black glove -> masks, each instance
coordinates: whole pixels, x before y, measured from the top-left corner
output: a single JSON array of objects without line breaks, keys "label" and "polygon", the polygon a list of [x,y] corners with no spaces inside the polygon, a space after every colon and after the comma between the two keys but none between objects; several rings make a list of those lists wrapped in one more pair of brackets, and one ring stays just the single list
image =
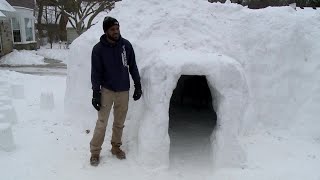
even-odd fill
[{"label": "black glove", "polygon": [[135,84],[135,88],[133,96],[134,101],[135,101],[139,100],[142,94],[141,85],[142,84],[139,83]]},{"label": "black glove", "polygon": [[98,91],[93,91],[92,104],[97,111],[99,111],[101,106],[101,93]]}]

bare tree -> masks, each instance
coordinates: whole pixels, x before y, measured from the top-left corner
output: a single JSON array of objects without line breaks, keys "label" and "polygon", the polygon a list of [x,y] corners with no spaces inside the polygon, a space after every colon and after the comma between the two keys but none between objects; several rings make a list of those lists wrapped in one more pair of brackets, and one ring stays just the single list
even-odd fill
[{"label": "bare tree", "polygon": [[[69,18],[69,22],[74,29],[76,29],[77,34],[80,35],[85,31],[85,28],[89,28],[93,25],[92,23],[95,17],[101,12],[106,10],[110,10],[114,7],[115,1],[97,0],[67,0],[69,1],[64,1],[61,3],[58,2],[58,7],[63,15],[64,15]],[[88,21],[85,20],[88,18]]]},{"label": "bare tree", "polygon": [[36,0],[37,8],[36,13],[37,11],[37,27],[39,34],[40,37],[43,37],[43,29],[41,21],[42,20],[43,10],[43,4],[41,0]]}]

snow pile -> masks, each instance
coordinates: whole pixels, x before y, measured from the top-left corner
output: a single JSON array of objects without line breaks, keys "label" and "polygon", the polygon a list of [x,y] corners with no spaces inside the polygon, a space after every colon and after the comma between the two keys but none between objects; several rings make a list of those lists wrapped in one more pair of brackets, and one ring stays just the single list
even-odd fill
[{"label": "snow pile", "polygon": [[36,54],[44,57],[48,59],[50,59],[59,60],[65,63],[67,63],[68,56],[69,50],[67,49],[57,49],[59,48],[52,49],[48,49],[44,47],[42,47],[36,51]]},{"label": "snow pile", "polygon": [[19,51],[17,50],[13,50],[13,52],[5,56],[0,59],[0,64],[16,66],[14,65],[33,65],[46,64],[44,61],[44,57],[37,55],[30,51],[24,50]]},{"label": "snow pile", "polygon": [[[279,7],[256,10],[251,10],[236,4],[212,4],[205,1],[190,0],[186,2],[182,0],[159,2],[155,0],[143,1],[133,1],[125,0],[116,3],[116,8],[108,14],[117,18],[120,23],[122,35],[131,41],[135,49],[137,62],[142,78],[142,84],[144,93],[142,101],[136,102],[130,102],[124,137],[125,144],[128,144],[132,154],[138,153],[141,160],[146,163],[158,166],[167,164],[169,147],[168,126],[169,117],[168,112],[170,98],[180,75],[206,75],[211,92],[216,100],[214,106],[218,115],[218,127],[211,137],[216,167],[228,167],[241,164],[245,162],[248,150],[244,151],[238,139],[243,136],[275,129],[289,130],[307,138],[320,137],[318,129],[320,125],[317,119],[319,113],[315,108],[320,106],[319,99],[320,89],[318,85],[320,74],[319,68],[320,46],[319,11],[295,11],[290,7]],[[75,123],[81,122],[84,127],[94,127],[96,115],[91,105],[90,60],[92,47],[98,42],[103,32],[101,21],[74,41],[69,54],[66,99],[67,112],[73,117]]]}]

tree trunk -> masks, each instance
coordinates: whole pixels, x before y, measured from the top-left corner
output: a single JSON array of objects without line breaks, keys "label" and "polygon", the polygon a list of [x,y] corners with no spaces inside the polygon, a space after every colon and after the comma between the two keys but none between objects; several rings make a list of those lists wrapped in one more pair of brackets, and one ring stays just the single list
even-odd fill
[{"label": "tree trunk", "polygon": [[37,27],[39,35],[40,38],[44,37],[43,30],[42,22],[43,10],[43,5],[41,1],[39,0],[37,0],[38,8],[38,12],[37,23]]},{"label": "tree trunk", "polygon": [[68,16],[67,16],[63,13],[62,12],[59,24],[59,37],[61,41],[66,41],[67,39],[67,28],[68,20]]}]

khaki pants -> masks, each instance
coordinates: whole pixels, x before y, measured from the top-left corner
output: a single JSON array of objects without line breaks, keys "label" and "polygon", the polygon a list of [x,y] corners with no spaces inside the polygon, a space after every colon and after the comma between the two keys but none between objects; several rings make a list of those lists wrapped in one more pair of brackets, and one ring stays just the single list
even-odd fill
[{"label": "khaki pants", "polygon": [[113,104],[114,112],[114,119],[112,137],[111,144],[119,146],[123,144],[121,141],[124,125],[125,120],[128,108],[129,95],[129,91],[117,92],[112,91],[104,88],[102,88],[101,93],[101,107],[99,112],[98,110],[98,120],[97,120],[94,132],[93,137],[90,143],[90,148],[91,154],[97,154],[99,155],[102,148],[101,147],[103,143],[105,136],[106,129],[110,112]]}]

